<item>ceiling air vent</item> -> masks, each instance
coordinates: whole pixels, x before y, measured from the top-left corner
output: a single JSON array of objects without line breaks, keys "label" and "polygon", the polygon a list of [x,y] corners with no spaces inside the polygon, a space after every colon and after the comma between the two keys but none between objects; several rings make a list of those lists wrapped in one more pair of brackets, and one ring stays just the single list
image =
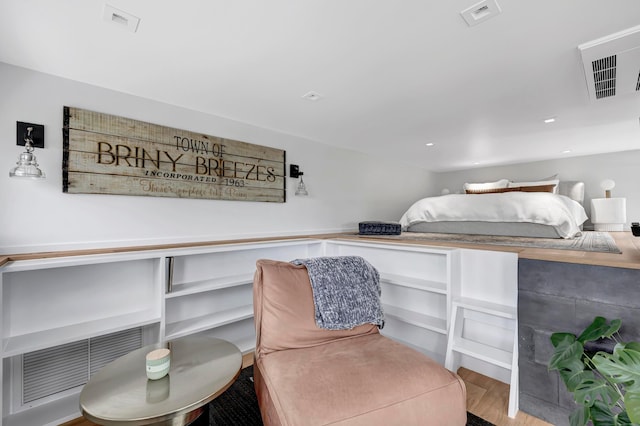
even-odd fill
[{"label": "ceiling air vent", "polygon": [[640,26],[637,26],[578,46],[582,59],[589,95],[592,100],[597,100],[615,97],[632,93],[637,95],[640,91]]},{"label": "ceiling air vent", "polygon": [[460,12],[463,19],[464,19],[468,26],[474,26],[501,13],[501,9],[496,0],[483,0]]},{"label": "ceiling air vent", "polygon": [[599,99],[605,97],[615,96],[616,86],[616,55],[607,57],[592,62],[593,75],[596,99]]}]

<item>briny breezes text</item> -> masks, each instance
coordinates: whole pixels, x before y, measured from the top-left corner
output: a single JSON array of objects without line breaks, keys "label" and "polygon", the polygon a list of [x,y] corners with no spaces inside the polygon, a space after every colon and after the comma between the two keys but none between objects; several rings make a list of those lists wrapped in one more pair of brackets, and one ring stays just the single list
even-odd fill
[{"label": "briny breezes text", "polygon": [[195,164],[193,164],[192,174],[176,173],[178,162],[183,158],[185,154],[175,154],[162,150],[148,151],[144,148],[137,146],[131,146],[119,144],[113,145],[107,142],[97,142],[97,164],[131,167],[145,169],[145,176],[215,183],[217,179],[212,177],[225,178],[224,183],[231,182],[237,186],[244,186],[244,183],[238,184],[238,180],[263,181],[274,182],[276,177],[274,168],[247,162],[228,160],[222,158],[225,145],[220,145],[219,149],[211,152],[214,157],[195,156]]}]

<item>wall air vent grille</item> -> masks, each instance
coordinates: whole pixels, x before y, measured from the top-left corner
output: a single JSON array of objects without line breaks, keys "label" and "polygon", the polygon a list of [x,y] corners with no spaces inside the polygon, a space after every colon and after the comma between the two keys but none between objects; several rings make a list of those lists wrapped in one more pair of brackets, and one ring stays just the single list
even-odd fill
[{"label": "wall air vent grille", "polygon": [[29,353],[23,355],[23,405],[41,398],[85,384],[88,379],[88,371],[86,367],[89,358],[88,345],[88,340],[85,340]]},{"label": "wall air vent grille", "polygon": [[142,328],[139,327],[106,335],[28,353],[22,355],[22,405],[28,404],[43,398],[86,384],[90,377],[104,365],[121,356],[141,347],[143,342]]},{"label": "wall air vent grille", "polygon": [[615,96],[616,92],[616,55],[607,57],[593,61],[592,60],[592,65],[595,89],[596,99],[599,99],[607,97]]},{"label": "wall air vent grille", "polygon": [[90,363],[90,378],[100,369],[107,364],[123,355],[128,353],[143,346],[142,335],[142,328],[136,328],[94,338],[90,341],[91,358]]}]

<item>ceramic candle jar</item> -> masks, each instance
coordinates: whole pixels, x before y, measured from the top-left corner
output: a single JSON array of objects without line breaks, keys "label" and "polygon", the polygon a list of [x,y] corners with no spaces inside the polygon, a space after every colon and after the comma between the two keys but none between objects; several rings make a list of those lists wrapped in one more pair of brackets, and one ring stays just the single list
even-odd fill
[{"label": "ceramic candle jar", "polygon": [[166,376],[170,368],[170,349],[163,348],[149,352],[146,356],[146,373],[148,378],[152,380],[157,380]]}]

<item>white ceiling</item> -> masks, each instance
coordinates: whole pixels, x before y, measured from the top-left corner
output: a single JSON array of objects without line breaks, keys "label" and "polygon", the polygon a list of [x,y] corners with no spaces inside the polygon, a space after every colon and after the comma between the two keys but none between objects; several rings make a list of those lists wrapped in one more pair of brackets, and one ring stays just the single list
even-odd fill
[{"label": "white ceiling", "polygon": [[[436,171],[451,170],[625,150],[640,149],[640,97],[638,93],[593,101],[589,98],[578,45],[640,25],[640,0],[498,0],[503,13],[469,28],[459,13],[479,0],[181,0],[107,0],[110,5],[142,18],[135,34],[102,19],[104,0],[0,0],[0,61],[296,135],[330,145],[336,145],[404,161]],[[312,90],[324,97],[315,103],[301,97]],[[556,123],[544,124],[544,118],[557,117]]]}]

